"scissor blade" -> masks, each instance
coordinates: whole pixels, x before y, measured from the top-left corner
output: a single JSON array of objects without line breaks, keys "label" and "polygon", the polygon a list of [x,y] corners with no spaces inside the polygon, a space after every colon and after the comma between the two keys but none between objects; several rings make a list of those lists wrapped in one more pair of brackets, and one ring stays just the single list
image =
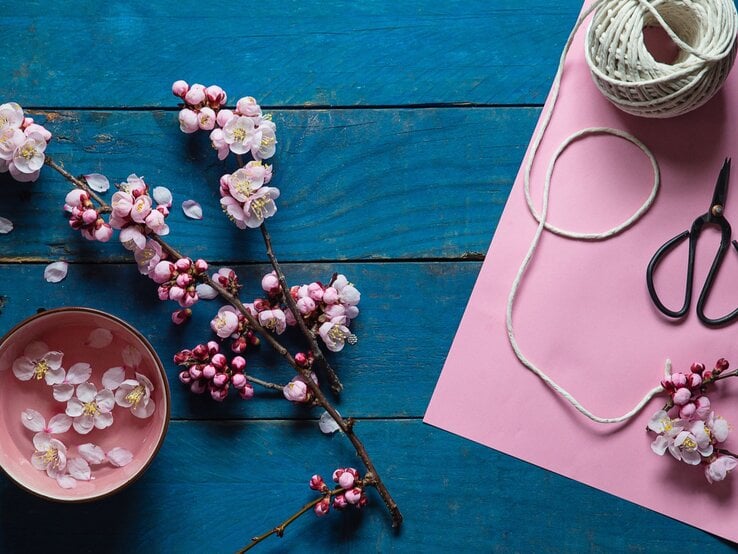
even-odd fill
[{"label": "scissor blade", "polygon": [[719,175],[715,188],[711,205],[711,209],[715,206],[720,206],[724,208],[727,197],[727,190],[728,190],[731,162],[731,158],[726,158]]}]

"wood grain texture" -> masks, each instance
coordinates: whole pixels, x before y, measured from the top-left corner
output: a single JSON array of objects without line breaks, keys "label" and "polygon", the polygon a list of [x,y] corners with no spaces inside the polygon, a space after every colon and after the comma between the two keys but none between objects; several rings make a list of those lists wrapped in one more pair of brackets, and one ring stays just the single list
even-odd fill
[{"label": "wood grain texture", "polygon": [[56,2],[24,1],[22,10],[7,8],[0,17],[0,29],[12,30],[0,34],[0,74],[6,76],[0,83],[0,98],[12,98],[25,105],[41,107],[171,106],[170,84],[180,78],[224,86],[234,99],[258,90],[264,105],[374,105],[461,102],[504,104],[544,102],[560,51],[580,7],[578,0],[559,2],[506,0],[429,3],[422,0],[350,2],[262,1],[243,6],[185,0],[174,3],[142,0],[103,3],[92,0]]},{"label": "wood grain texture", "polygon": [[[343,271],[362,291],[359,316],[352,324],[352,329],[359,337],[359,343],[330,356],[346,388],[336,407],[348,417],[421,417],[424,413],[479,268],[477,262],[426,263],[322,264],[288,264],[284,270],[293,283],[299,284],[317,279],[327,280],[333,271]],[[172,302],[160,302],[156,296],[156,285],[131,265],[71,265],[67,279],[55,285],[43,281],[44,264],[0,265],[0,293],[5,299],[0,315],[0,336],[22,319],[35,313],[37,309],[80,304],[109,312],[126,320],[148,337],[164,362],[172,387],[172,416],[183,419],[276,418],[319,417],[321,410],[310,411],[291,405],[278,394],[261,389],[257,400],[246,402],[235,396],[222,404],[214,403],[209,396],[194,396],[177,379],[179,370],[171,360],[175,352],[215,337],[208,324],[222,303],[216,300],[199,302],[195,307],[193,320],[180,327],[172,325],[169,315],[177,306]],[[263,379],[285,384],[295,373],[264,343],[248,359],[248,372]],[[252,299],[261,293],[260,280],[267,266],[235,266],[244,286],[242,297]],[[294,351],[306,348],[298,333],[283,334]]]},{"label": "wood grain texture", "polygon": [[[734,550],[716,538],[609,495],[425,425],[418,421],[359,421],[358,425],[406,515],[406,523],[397,536],[390,530],[377,496],[370,492],[370,505],[362,512],[331,513],[319,521],[310,513],[287,530],[284,539],[271,538],[256,551],[271,553],[304,552],[694,552],[726,553]],[[174,422],[159,455],[142,479],[118,495],[94,504],[65,506],[43,501],[16,489],[5,477],[0,477],[0,551],[9,554],[41,551],[92,553],[172,552],[185,553],[233,552],[253,536],[273,526],[314,496],[306,484],[313,472],[328,477],[335,467],[356,464],[348,442],[339,436],[323,436],[299,422]]]},{"label": "wood grain texture", "polygon": [[[539,112],[535,109],[467,109],[401,110],[315,110],[274,112],[279,144],[273,183],[281,189],[277,215],[268,222],[279,260],[478,257],[486,251]],[[163,185],[173,190],[175,203],[169,218],[171,243],[192,255],[215,261],[266,261],[259,232],[240,231],[221,213],[218,189],[219,176],[235,167],[218,162],[205,133],[193,137],[179,132],[175,112],[53,112],[45,115],[56,138],[46,151],[75,174],[103,172],[114,182],[121,182],[131,173],[143,175],[151,186]],[[46,167],[41,179],[33,184],[16,183],[6,174],[0,175],[0,214],[17,223],[11,235],[0,236],[0,261],[47,259],[130,261],[128,254],[117,243],[80,245],[79,236],[66,226],[61,208],[69,185],[58,174]],[[181,202],[191,197],[203,204],[204,220],[188,220],[181,211]]]}]

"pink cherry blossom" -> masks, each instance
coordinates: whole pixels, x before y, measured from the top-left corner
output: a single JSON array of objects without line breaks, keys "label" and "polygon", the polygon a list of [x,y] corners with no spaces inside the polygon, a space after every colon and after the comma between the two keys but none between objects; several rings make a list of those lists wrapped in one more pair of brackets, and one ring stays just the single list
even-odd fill
[{"label": "pink cherry blossom", "polygon": [[328,349],[334,352],[340,351],[344,348],[346,341],[350,344],[355,344],[358,340],[356,336],[352,334],[346,324],[345,317],[337,317],[329,321],[323,323],[319,328],[319,335]]},{"label": "pink cherry blossom", "polygon": [[3,131],[7,129],[19,129],[24,121],[24,115],[21,106],[14,102],[0,104],[0,131]]},{"label": "pink cherry blossom", "polygon": [[94,384],[87,382],[77,386],[75,396],[70,399],[67,404],[66,413],[74,419],[73,424],[74,429],[80,434],[88,434],[93,428],[104,429],[113,424],[113,418],[112,411],[115,405],[115,399],[111,390],[105,389],[98,391]]},{"label": "pink cherry blossom", "polygon": [[273,122],[264,120],[258,128],[261,134],[260,139],[258,143],[254,142],[251,146],[251,154],[255,160],[262,160],[270,158],[275,154],[277,141],[276,142],[275,126]]},{"label": "pink cherry blossom", "polygon": [[[312,400],[313,396],[311,389],[308,386],[305,378],[301,375],[296,375],[283,389],[283,394],[286,399],[292,402],[299,403],[308,403]],[[311,371],[310,377],[314,383],[318,384],[317,376]]]},{"label": "pink cherry blossom", "polygon": [[206,107],[202,107],[197,116],[198,125],[200,130],[213,130],[215,126],[216,122],[216,115],[213,109]]},{"label": "pink cherry blossom", "polygon": [[732,456],[726,455],[720,455],[705,467],[705,474],[708,481],[710,483],[724,480],[729,472],[731,472],[738,464],[738,460]]},{"label": "pink cherry blossom", "polygon": [[211,329],[221,338],[227,338],[233,335],[238,330],[239,320],[236,310],[232,305],[227,305],[220,308],[215,318],[210,323]]},{"label": "pink cherry blossom", "polygon": [[36,380],[45,379],[46,383],[50,385],[61,384],[64,378],[64,370],[61,365],[63,356],[63,353],[56,351],[50,351],[48,346],[42,342],[32,342],[24,349],[24,355],[15,360],[12,367],[14,375],[21,381],[27,381],[35,378]]},{"label": "pink cherry blossom", "polygon": [[[233,111],[226,109],[220,109],[217,114],[217,123],[220,127],[224,127],[230,119],[234,117]],[[211,137],[212,140],[212,134]]]},{"label": "pink cherry blossom", "polygon": [[225,142],[229,145],[230,150],[236,154],[245,154],[253,150],[251,148],[258,148],[262,139],[262,131],[256,128],[252,118],[245,116],[237,116],[230,119],[223,128],[224,138]]},{"label": "pink cherry blossom", "polygon": [[231,196],[223,196],[220,201],[222,207],[229,219],[240,229],[245,229],[247,226],[245,222],[246,217],[243,209],[243,205]]},{"label": "pink cherry blossom", "polygon": [[240,115],[251,117],[260,118],[262,114],[261,109],[255,98],[248,96],[239,99],[236,106],[236,113]]},{"label": "pink cherry blossom", "polygon": [[92,371],[90,364],[81,362],[71,366],[64,376],[63,380],[60,384],[54,385],[53,390],[54,399],[60,402],[66,402],[71,399],[74,393],[74,387],[85,382],[90,378]]},{"label": "pink cherry blossom", "polygon": [[150,417],[155,412],[155,403],[151,395],[154,389],[153,383],[144,375],[136,372],[136,378],[123,381],[115,392],[115,402],[120,406],[126,408],[130,408],[132,414],[137,417],[143,419]]},{"label": "pink cherry blossom", "polygon": [[198,83],[194,83],[189,89],[185,95],[184,99],[187,104],[195,106],[204,102],[206,98],[205,89],[204,85]]},{"label": "pink cherry blossom", "polygon": [[275,332],[276,334],[280,334],[285,331],[286,327],[285,312],[278,308],[275,308],[270,310],[266,310],[259,312],[258,317],[259,323],[265,328]]},{"label": "pink cherry blossom", "polygon": [[32,465],[38,470],[45,471],[49,477],[56,479],[64,475],[67,463],[67,448],[62,442],[45,433],[37,433],[33,438],[33,442],[35,450],[31,458]]},{"label": "pink cherry blossom", "polygon": [[147,217],[152,209],[152,202],[151,197],[145,194],[138,197],[134,200],[130,214],[132,220],[137,223],[145,223]]},{"label": "pink cherry blossom", "polygon": [[135,249],[134,256],[135,260],[138,266],[138,269],[141,274],[151,277],[157,265],[161,260],[164,255],[161,245],[157,242],[152,240],[147,240],[144,249]]},{"label": "pink cherry blossom", "polygon": [[709,457],[713,452],[713,447],[703,421],[696,421],[686,430],[681,431],[675,438],[673,444],[669,445],[668,449],[672,456],[690,465],[697,465],[701,463],[703,457]]},{"label": "pink cherry blossom", "polygon": [[172,93],[176,96],[183,98],[187,93],[189,89],[189,86],[187,82],[183,80],[178,80],[173,83],[172,88]]}]

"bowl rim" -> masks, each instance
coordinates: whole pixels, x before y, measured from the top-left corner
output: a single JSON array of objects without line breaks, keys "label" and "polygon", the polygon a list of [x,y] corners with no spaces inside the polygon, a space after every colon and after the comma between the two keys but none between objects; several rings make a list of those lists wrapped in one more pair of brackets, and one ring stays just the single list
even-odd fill
[{"label": "bowl rim", "polygon": [[138,480],[147,470],[159,452],[166,437],[171,417],[171,394],[166,371],[160,358],[148,339],[139,331],[122,319],[107,312],[98,309],[80,306],[70,306],[50,309],[41,311],[20,321],[15,325],[0,338],[1,347],[17,330],[33,321],[51,314],[69,312],[79,312],[102,316],[120,325],[137,337],[152,356],[156,367],[160,372],[164,386],[164,395],[166,407],[166,413],[157,443],[147,461],[134,475],[111,490],[102,494],[76,498],[60,498],[46,495],[27,486],[13,475],[0,463],[0,468],[5,475],[20,488],[42,499],[63,504],[77,504],[96,501],[109,497],[123,490]]}]

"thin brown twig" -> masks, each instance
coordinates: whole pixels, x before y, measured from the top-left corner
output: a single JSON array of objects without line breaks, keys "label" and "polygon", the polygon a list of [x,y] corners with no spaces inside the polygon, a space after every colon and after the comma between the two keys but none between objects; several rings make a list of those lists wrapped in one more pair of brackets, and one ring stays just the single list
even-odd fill
[{"label": "thin brown twig", "polygon": [[256,384],[264,388],[270,389],[272,390],[283,391],[284,387],[283,385],[278,384],[266,381],[248,374],[244,374],[248,381]]},{"label": "thin brown twig", "polygon": [[[365,481],[376,489],[390,513],[393,527],[400,527],[403,518],[399,508],[381,479],[363,444],[354,431],[354,420],[350,418],[344,419],[332,405],[318,385],[310,378],[308,369],[297,364],[294,358],[289,352],[268,330],[264,328],[239,299],[218,283],[212,280],[206,272],[199,276],[200,281],[211,286],[224,299],[242,313],[253,329],[261,335],[299,374],[305,377],[304,381],[313,393],[316,402],[325,409],[351,442],[367,470]],[[73,185],[89,192],[89,187],[70,173],[47,157],[46,164],[58,172]],[[161,245],[164,250],[171,256],[177,259],[185,257],[158,235],[152,235],[151,238]],[[103,209],[111,209],[110,205],[97,195],[90,195]]]},{"label": "thin brown twig", "polygon": [[282,523],[269,531],[261,535],[252,538],[251,543],[237,552],[237,554],[242,554],[251,549],[271,535],[277,535],[278,537],[282,537],[286,528],[303,514],[312,509],[325,498],[329,498],[340,493],[345,492],[345,489],[339,487],[328,492],[328,493],[318,497],[312,501],[306,504],[299,510]]}]

